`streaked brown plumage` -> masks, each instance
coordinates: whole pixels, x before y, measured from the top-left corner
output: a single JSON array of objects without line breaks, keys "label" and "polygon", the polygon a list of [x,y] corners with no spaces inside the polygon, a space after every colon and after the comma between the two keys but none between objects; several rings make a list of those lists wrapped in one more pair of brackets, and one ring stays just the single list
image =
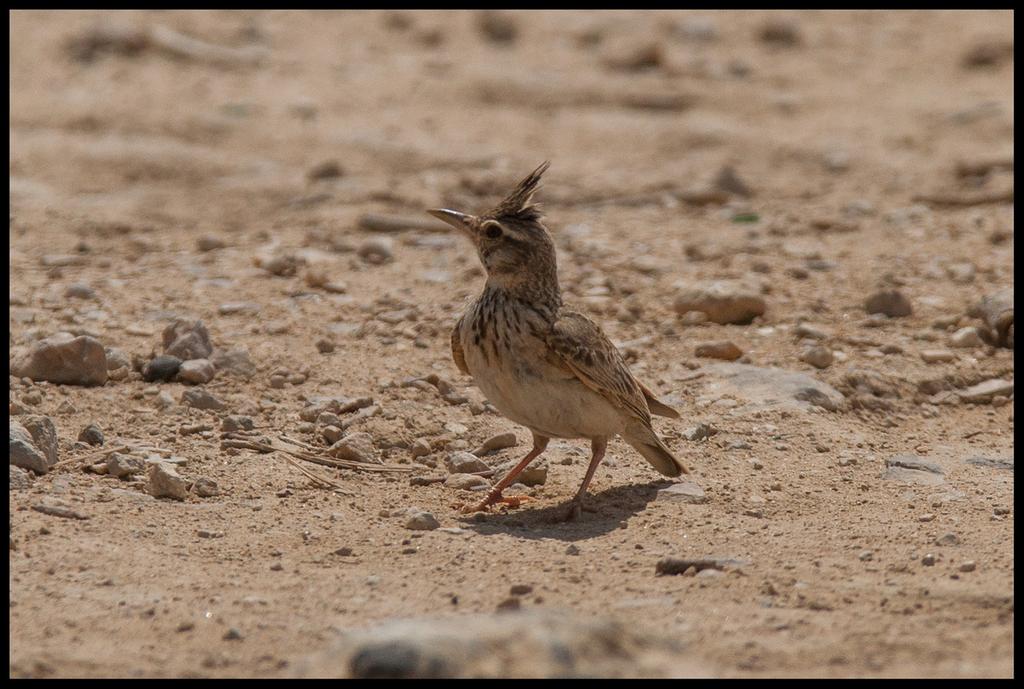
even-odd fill
[{"label": "streaked brown plumage", "polygon": [[469,305],[450,335],[455,366],[470,376],[499,411],[533,431],[534,448],[473,510],[483,510],[502,499],[501,493],[529,463],[543,451],[551,437],[591,439],[593,456],[584,480],[571,504],[569,517],[578,516],[588,484],[603,457],[608,439],[618,433],[662,474],[676,476],[687,471],[652,430],[651,413],[678,418],[678,414],[632,376],[621,355],[595,322],[563,305],[558,282],[555,248],[538,207],[530,202],[549,163],[544,163],[528,176],[494,209],[477,217],[446,209],[431,210],[432,214],[462,231],[471,239],[486,270],[488,278],[481,296]]}]

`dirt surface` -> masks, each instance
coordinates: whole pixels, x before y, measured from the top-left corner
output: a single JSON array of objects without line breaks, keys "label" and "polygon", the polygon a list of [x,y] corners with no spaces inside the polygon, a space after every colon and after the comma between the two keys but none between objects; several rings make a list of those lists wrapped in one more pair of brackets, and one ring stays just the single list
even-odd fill
[{"label": "dirt surface", "polygon": [[[11,13],[10,341],[12,350],[62,330],[148,360],[162,351],[161,333],[175,318],[202,319],[218,352],[246,349],[256,369],[250,377],[223,369],[204,387],[227,407],[203,411],[182,403],[185,384],[144,382],[138,372],[95,388],[11,379],[11,412],[48,415],[56,426],[61,464],[10,495],[10,673],[15,676],[282,676],[344,631],[399,618],[493,612],[521,584],[520,606],[566,608],[679,642],[686,671],[719,676],[1013,676],[1013,392],[973,405],[957,394],[987,379],[1013,380],[1012,349],[948,344],[953,331],[982,323],[967,312],[983,296],[1013,287],[1013,34],[1011,13],[527,13],[484,18],[474,13],[154,13]],[[471,518],[451,507],[481,496],[437,483],[411,485],[411,477],[444,477],[446,456],[512,430],[519,444],[482,458],[498,468],[527,452],[530,434],[491,410],[449,356],[449,329],[484,281],[475,254],[460,238],[428,229],[362,230],[364,213],[429,219],[425,207],[483,211],[545,158],[553,161],[540,194],[558,248],[562,290],[626,350],[632,371],[683,415],[654,422],[707,500],[696,504],[658,493],[669,485],[620,439],[612,442],[580,521],[557,522],[586,471],[587,442],[552,442],[545,484],[517,490],[534,498],[518,509]],[[228,446],[222,417],[248,415],[259,439],[300,439],[324,457],[323,426],[299,416],[316,397],[372,398],[374,406],[348,430],[369,433],[385,473],[294,462],[343,490],[309,479],[282,454]],[[101,427],[107,447],[155,447],[187,462],[177,470],[187,481],[214,480],[218,494],[179,501],[148,496],[146,475],[130,481],[84,471],[102,451],[75,441],[90,422]],[[729,379],[723,364],[696,355],[697,345],[723,340],[738,346],[743,364],[803,373],[844,394],[834,412]],[[679,289],[710,280],[745,280],[768,308],[749,325],[698,323],[672,308]],[[889,319],[865,313],[867,298],[884,288],[907,296],[913,314]],[[801,322],[816,327],[834,361],[821,370],[802,360]],[[656,564],[665,557],[730,560],[720,569],[657,577]],[[442,529],[413,531],[396,512],[415,507],[433,513]],[[932,463],[932,471],[890,466],[902,454]],[[61,503],[87,519],[64,518],[32,507]],[[452,385],[447,402],[432,383],[406,383],[433,374]],[[702,423],[718,429],[709,439],[688,440],[683,432]],[[952,353],[925,363],[926,349]],[[419,438],[429,454],[412,457]]]}]

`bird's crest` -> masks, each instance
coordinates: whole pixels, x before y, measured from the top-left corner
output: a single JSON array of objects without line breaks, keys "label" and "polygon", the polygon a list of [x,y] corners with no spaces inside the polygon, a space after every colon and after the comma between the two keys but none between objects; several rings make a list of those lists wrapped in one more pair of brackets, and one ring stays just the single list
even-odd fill
[{"label": "bird's crest", "polygon": [[545,161],[519,183],[516,187],[488,216],[496,218],[513,218],[523,220],[539,220],[541,216],[541,209],[536,205],[531,203],[532,197],[540,187],[541,177],[550,165],[550,161]]}]

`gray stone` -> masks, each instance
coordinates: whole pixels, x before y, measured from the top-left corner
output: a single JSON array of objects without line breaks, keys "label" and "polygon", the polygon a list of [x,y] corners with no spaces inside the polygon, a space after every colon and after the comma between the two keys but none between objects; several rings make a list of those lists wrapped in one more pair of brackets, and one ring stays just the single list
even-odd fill
[{"label": "gray stone", "polygon": [[204,389],[200,388],[192,388],[184,391],[181,397],[181,402],[183,405],[202,410],[222,410],[227,408],[223,402]]},{"label": "gray stone", "polygon": [[108,372],[122,368],[131,369],[131,359],[126,353],[119,349],[112,347],[105,347],[106,364]]},{"label": "gray stone", "polygon": [[899,455],[886,459],[886,470],[883,475],[885,479],[925,485],[932,485],[944,483],[943,469],[937,464],[926,461],[912,455]]},{"label": "gray stone", "polygon": [[936,349],[934,350],[924,350],[920,352],[921,359],[926,363],[942,363],[952,361],[956,359],[956,355],[952,351],[940,349]]},{"label": "gray stone", "polygon": [[870,314],[883,314],[889,317],[905,317],[912,314],[912,306],[908,298],[897,290],[883,290],[871,295],[866,302],[865,307],[866,312]]},{"label": "gray stone", "polygon": [[193,491],[200,497],[212,497],[219,494],[219,487],[217,483],[211,479],[205,478],[198,478],[193,485]]},{"label": "gray stone", "polygon": [[814,345],[804,350],[800,356],[800,360],[813,366],[819,369],[827,368],[833,361],[833,353],[829,348],[821,345]]},{"label": "gray stone", "polygon": [[32,486],[32,474],[28,471],[20,467],[12,464],[10,467],[9,490],[23,490]]},{"label": "gray stone", "polygon": [[661,500],[686,503],[691,504],[701,504],[707,502],[707,498],[702,488],[695,483],[691,482],[680,482],[659,490],[657,494],[657,500]]},{"label": "gray stone", "polygon": [[999,379],[990,379],[972,386],[958,393],[961,400],[971,403],[988,403],[996,396],[1000,396],[1007,397],[1013,393],[1013,380],[1008,381]]},{"label": "gray stone", "polygon": [[147,463],[143,458],[119,453],[113,453],[107,457],[106,463],[107,474],[119,478],[126,478],[130,476],[143,473],[146,469]]},{"label": "gray stone", "polygon": [[744,402],[747,412],[774,408],[798,411],[805,411],[813,405],[832,411],[839,409],[844,403],[844,396],[831,386],[807,374],[775,368],[765,368],[744,364],[723,362],[705,365],[701,370],[706,375],[701,379],[705,382],[704,396],[719,398],[730,397]]},{"label": "gray stone", "polygon": [[228,373],[246,379],[252,377],[256,372],[256,368],[251,359],[247,350],[243,348],[239,348],[227,351],[219,351],[211,358],[218,372]]},{"label": "gray stone", "polygon": [[177,378],[182,382],[195,385],[208,383],[215,377],[216,370],[212,362],[207,359],[196,359],[183,362],[178,371]]},{"label": "gray stone", "polygon": [[327,454],[337,458],[366,463],[381,463],[376,451],[373,438],[368,432],[355,432],[347,435],[336,442],[327,450]]},{"label": "gray stone", "polygon": [[143,380],[147,382],[168,381],[172,379],[179,371],[182,363],[180,359],[174,356],[164,355],[160,355],[146,363],[142,371]]},{"label": "gray stone", "polygon": [[251,417],[239,415],[228,415],[222,421],[222,430],[226,432],[235,432],[243,430],[254,430],[254,423]]},{"label": "gray stone", "polygon": [[48,416],[31,415],[23,416],[19,419],[24,427],[30,433],[34,445],[44,456],[49,466],[56,464],[58,460],[58,447],[57,432],[52,420]]},{"label": "gray stone", "polygon": [[984,342],[977,327],[969,326],[960,329],[950,335],[949,340],[949,346],[956,348],[975,348],[984,346]]},{"label": "gray stone", "polygon": [[490,481],[486,478],[468,473],[453,473],[448,476],[444,482],[445,487],[464,490],[472,490],[490,486]]},{"label": "gray stone", "polygon": [[377,265],[389,262],[393,260],[393,249],[394,243],[392,239],[388,237],[372,237],[363,241],[357,249],[357,255],[368,263]]},{"label": "gray stone", "polygon": [[38,474],[45,474],[51,466],[44,453],[36,447],[30,433],[21,423],[11,419],[9,423],[10,429],[10,439],[9,456],[11,465],[30,470]]},{"label": "gray stone", "polygon": [[177,357],[183,361],[209,358],[213,352],[213,348],[209,334],[201,320],[191,321],[178,319],[165,328],[162,334],[163,345],[165,349],[165,354]]},{"label": "gray stone", "polygon": [[12,375],[22,378],[26,377],[36,381],[46,381],[58,384],[83,385],[103,385],[107,380],[107,372],[106,355],[103,347],[94,337],[84,336],[75,337],[69,333],[58,333],[31,344],[27,349],[17,352],[10,362],[9,370]]},{"label": "gray stone", "polygon": [[186,500],[188,484],[176,471],[173,466],[162,462],[156,462],[149,465],[148,474],[149,481],[148,492],[154,497],[167,497],[177,500]]},{"label": "gray stone", "polygon": [[953,533],[947,533],[937,537],[934,544],[941,546],[949,546],[958,545],[960,541],[959,537]]},{"label": "gray stone", "polygon": [[85,283],[74,283],[67,286],[64,292],[64,296],[68,298],[74,298],[91,300],[96,298],[95,290]]},{"label": "gray stone", "polygon": [[1005,458],[971,457],[966,460],[967,463],[977,466],[1013,471],[1014,469],[1014,457]]},{"label": "gray stone", "polygon": [[580,615],[569,610],[523,607],[519,610],[508,610],[492,613],[389,621],[368,630],[348,631],[326,649],[296,663],[293,673],[298,677],[367,678],[564,678],[584,675],[590,677],[682,677],[709,676],[707,669],[684,657],[682,644],[670,635],[653,633],[606,617]]},{"label": "gray stone", "polygon": [[727,340],[700,343],[695,348],[695,355],[699,357],[733,361],[741,357],[743,354],[742,350],[732,342]]},{"label": "gray stone", "polygon": [[406,518],[404,522],[405,528],[412,530],[432,530],[438,528],[440,525],[437,519],[430,513],[420,509],[414,508],[410,508],[406,513]]},{"label": "gray stone", "polygon": [[81,430],[77,438],[80,441],[92,446],[102,446],[104,443],[104,437],[100,428],[95,424],[90,424]]},{"label": "gray stone", "polygon": [[704,312],[709,320],[721,324],[735,323],[740,324],[750,323],[754,318],[765,313],[766,305],[762,297],[749,287],[734,283],[721,281],[697,285],[683,290],[674,299],[674,309],[679,314],[685,314],[692,311]]},{"label": "gray stone", "polygon": [[686,430],[682,433],[683,437],[690,441],[699,441],[709,438],[718,433],[718,429],[709,424],[701,423],[696,426]]},{"label": "gray stone", "polygon": [[445,465],[449,472],[453,474],[482,472],[490,469],[490,467],[473,453],[465,452],[454,452],[445,457]]}]

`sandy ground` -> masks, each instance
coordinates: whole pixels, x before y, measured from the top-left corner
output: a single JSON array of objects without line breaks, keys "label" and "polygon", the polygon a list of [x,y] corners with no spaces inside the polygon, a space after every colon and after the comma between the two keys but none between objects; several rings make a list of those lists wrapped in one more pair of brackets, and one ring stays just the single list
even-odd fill
[{"label": "sandy ground", "polygon": [[[183,383],[146,383],[136,374],[98,388],[11,381],[11,405],[53,418],[63,460],[96,455],[75,439],[89,422],[101,427],[108,443],[155,445],[187,460],[182,476],[215,480],[220,494],[178,501],[148,497],[144,484],[83,471],[94,460],[69,461],[10,494],[10,673],[14,676],[282,676],[343,631],[393,618],[493,612],[516,584],[532,586],[521,606],[569,608],[679,641],[687,661],[715,676],[1013,676],[1013,404],[960,403],[954,391],[987,379],[1013,380],[1012,350],[987,347],[952,349],[952,360],[925,363],[921,351],[947,348],[951,331],[980,323],[965,313],[982,296],[1013,285],[1013,33],[1010,13],[526,13],[484,29],[474,13],[15,13],[10,14],[11,349],[57,331],[90,334],[107,346],[149,359],[175,316],[203,319],[218,350],[247,349],[257,371],[250,378],[221,372],[207,387],[228,409],[206,412],[180,405]],[[482,406],[483,397],[450,361],[448,331],[484,279],[471,248],[456,237],[427,231],[367,232],[358,222],[365,213],[420,217],[429,206],[482,211],[545,158],[553,162],[540,195],[558,248],[563,291],[629,351],[631,369],[683,415],[655,423],[708,498],[695,505],[657,497],[665,482],[625,443],[613,441],[580,522],[555,523],[586,470],[585,441],[552,443],[547,480],[519,510],[473,518],[451,508],[476,496],[438,484],[410,485],[410,476],[442,476],[449,449],[472,449],[497,432],[514,431],[520,444],[483,459],[495,467],[525,453],[530,434]],[[316,397],[372,397],[381,412],[351,428],[370,433],[382,461],[408,472],[374,473],[301,464],[342,486],[344,495],[307,478],[282,455],[222,446],[220,416],[250,415],[262,436],[298,438],[322,451],[328,444],[298,414]],[[697,344],[729,339],[743,351],[742,363],[806,373],[848,395],[839,411],[750,404],[741,391],[721,394]],[[753,281],[768,310],[750,325],[692,324],[672,309],[679,286],[721,278]],[[718,576],[655,576],[662,557],[725,558],[741,561]],[[823,328],[836,360],[821,371],[804,362],[795,329],[802,321]],[[913,454],[945,472],[934,485],[886,479],[888,458]],[[900,289],[913,303],[912,316],[878,320],[865,314],[865,299],[880,288]],[[411,532],[390,512],[412,506],[432,512],[443,529]],[[434,388],[400,385],[431,373],[471,401],[449,405]],[[729,166],[751,193],[705,193]],[[30,509],[55,498],[90,518],[64,519]],[[298,256],[293,276],[267,272],[266,257]],[[719,431],[700,443],[682,434],[702,422]],[[93,299],[66,296],[74,282],[91,286]],[[434,451],[414,460],[409,447],[422,437]],[[271,386],[282,371],[305,382]],[[982,166],[982,174],[958,175],[964,162]],[[78,256],[72,265],[52,266],[53,255]],[[224,247],[201,251],[202,237],[219,239]],[[872,371],[875,394],[855,388]],[[389,261],[373,261],[382,236]]]}]

